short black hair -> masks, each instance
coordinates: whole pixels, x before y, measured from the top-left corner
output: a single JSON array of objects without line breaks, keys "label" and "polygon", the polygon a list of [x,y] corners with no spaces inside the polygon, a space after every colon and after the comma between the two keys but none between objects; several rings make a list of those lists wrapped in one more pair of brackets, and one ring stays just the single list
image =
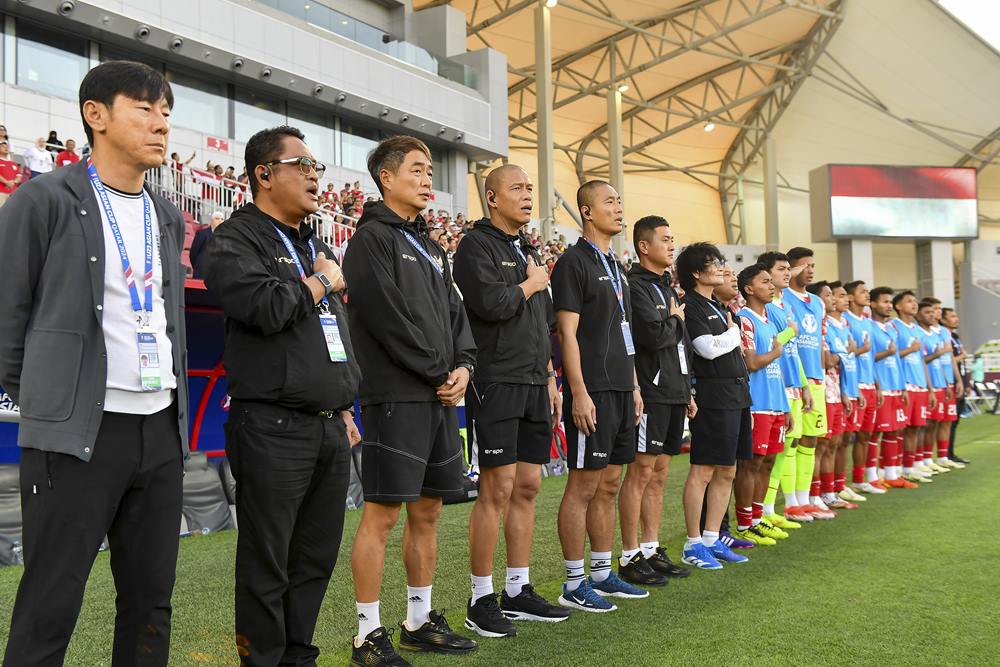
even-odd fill
[{"label": "short black hair", "polygon": [[855,280],[847,282],[843,285],[848,294],[853,294],[858,287],[865,284],[865,281],[861,280]]},{"label": "short black hair", "polygon": [[725,261],[724,257],[719,249],[715,245],[708,242],[697,242],[687,246],[680,252],[675,261],[675,269],[680,286],[686,290],[693,289],[696,282],[693,274],[704,271],[712,260]]},{"label": "short black hair", "polygon": [[921,300],[931,304],[935,306],[942,304],[941,300],[933,296],[926,296]]},{"label": "short black hair", "polygon": [[744,268],[737,276],[738,290],[740,296],[746,297],[745,289],[752,281],[756,277],[763,272],[769,272],[768,268],[761,262],[757,262]]},{"label": "short black hair", "polygon": [[292,137],[305,141],[305,136],[298,128],[287,125],[283,125],[258,131],[248,140],[245,150],[245,162],[247,169],[248,182],[252,195],[256,195],[259,190],[259,183],[255,172],[256,166],[262,165],[279,158],[285,137]]},{"label": "short black hair", "polygon": [[907,296],[912,296],[916,299],[916,296],[914,292],[910,290],[903,290],[894,296],[892,300],[892,304],[894,309],[898,310],[897,305]]},{"label": "short black hair", "polygon": [[633,242],[635,251],[637,256],[639,255],[639,245],[640,241],[649,241],[654,234],[656,229],[663,226],[669,226],[668,221],[664,217],[653,215],[649,215],[641,218],[633,224]]},{"label": "short black hair", "polygon": [[794,266],[799,259],[814,256],[812,249],[804,247],[794,247],[787,251],[786,255],[789,261]]},{"label": "short black hair", "polygon": [[942,320],[947,314],[955,312],[955,308],[946,307],[942,307],[941,316]]},{"label": "short black hair", "polygon": [[[922,299],[918,305],[918,309],[933,308],[937,306],[935,303],[926,299]],[[942,311],[943,313],[943,308]]]},{"label": "short black hair", "polygon": [[877,301],[881,296],[887,295],[892,296],[894,291],[891,287],[885,286],[880,286],[870,290],[870,300],[873,302]]},{"label": "short black hair", "polygon": [[428,159],[432,159],[430,150],[422,140],[408,135],[397,135],[381,141],[369,154],[367,158],[367,168],[376,185],[380,194],[384,195],[380,174],[382,170],[387,170],[395,174],[403,163],[407,154],[415,150],[422,152]]},{"label": "short black hair", "polygon": [[829,286],[829,283],[826,281],[819,281],[811,284],[806,287],[807,291],[810,293],[818,296],[824,286]]},{"label": "short black hair", "polygon": [[787,255],[783,253],[775,251],[770,251],[758,255],[757,262],[765,266],[766,270],[771,271],[778,261],[785,261],[791,263]]},{"label": "short black hair", "polygon": [[843,287],[843,283],[838,280],[834,280],[836,281],[831,281],[827,283],[831,290],[833,290],[840,287]]},{"label": "short black hair", "polygon": [[171,86],[162,73],[143,63],[121,60],[114,60],[100,64],[89,71],[82,80],[79,89],[79,104],[81,116],[88,142],[93,146],[94,138],[93,132],[83,115],[83,105],[89,100],[101,103],[111,109],[117,95],[123,95],[129,99],[154,103],[164,98],[169,107],[173,108],[174,100]]}]

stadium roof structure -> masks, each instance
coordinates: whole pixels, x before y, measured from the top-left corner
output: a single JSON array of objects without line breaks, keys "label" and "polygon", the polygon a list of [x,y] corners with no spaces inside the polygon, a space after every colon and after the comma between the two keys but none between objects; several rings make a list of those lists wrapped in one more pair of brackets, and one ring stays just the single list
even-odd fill
[{"label": "stadium roof structure", "polygon": [[[905,126],[954,155],[954,161],[984,168],[998,160],[1000,128],[983,129],[980,106],[972,105],[976,118],[953,114],[943,121],[930,107],[941,107],[933,97],[915,112],[908,103],[905,112],[866,85],[846,54],[828,48],[848,12],[870,13],[868,3],[849,0],[550,0],[552,87],[552,144],[574,167],[578,181],[610,177],[607,97],[621,94],[621,138],[624,174],[662,174],[671,179],[687,179],[717,191],[728,243],[747,242],[742,215],[737,211],[744,184],[761,184],[759,163],[764,143],[804,83],[809,79]],[[536,150],[539,137],[535,39],[539,0],[413,0],[416,10],[447,4],[465,13],[469,48],[493,47],[508,57],[510,149]],[[943,21],[951,24],[941,44],[908,45],[915,48],[948,49],[947,39],[979,40],[930,0],[880,0],[880,10],[896,11],[902,33],[913,30],[909,23]],[[884,70],[910,68],[900,82],[913,77],[917,64],[893,55],[894,40],[885,39],[885,54],[871,62],[881,82],[901,73]],[[798,187],[779,174],[780,187]],[[836,42],[851,44],[850,36]]]}]

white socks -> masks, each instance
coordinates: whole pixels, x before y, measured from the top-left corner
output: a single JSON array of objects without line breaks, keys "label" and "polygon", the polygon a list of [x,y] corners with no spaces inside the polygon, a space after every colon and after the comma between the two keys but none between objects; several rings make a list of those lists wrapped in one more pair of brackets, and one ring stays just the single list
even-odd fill
[{"label": "white socks", "polygon": [[657,548],[660,546],[658,540],[653,542],[646,542],[640,544],[640,548],[644,557],[644,558],[648,559],[653,557],[656,553]]},{"label": "white socks", "polygon": [[764,504],[763,509],[763,516],[771,516],[775,514],[775,508],[773,504]]},{"label": "white socks", "polygon": [[580,560],[564,560],[567,577],[566,587],[568,591],[573,591],[577,589],[584,579],[584,562],[581,558]]},{"label": "white socks", "polygon": [[798,505],[806,505],[810,504],[809,489],[802,491],[797,490],[795,493]]},{"label": "white socks", "polygon": [[783,494],[785,499],[785,507],[795,507],[799,505],[799,503],[795,492],[794,491]]},{"label": "white socks", "polygon": [[607,579],[611,571],[611,552],[597,552],[591,551],[591,568],[590,577],[595,582],[601,582]]},{"label": "white socks", "polygon": [[692,537],[688,536],[685,543],[685,549],[691,548],[691,547],[705,544],[701,536],[696,537]]},{"label": "white socks", "polygon": [[492,575],[482,576],[471,575],[471,596],[472,604],[475,604],[480,598],[494,594]]},{"label": "white socks", "polygon": [[505,591],[509,597],[515,597],[521,593],[523,586],[529,583],[529,567],[518,567],[516,568],[508,567],[506,571]]},{"label": "white socks", "polygon": [[369,603],[356,602],[356,607],[358,623],[358,633],[354,640],[355,646],[359,648],[364,642],[367,635],[381,626],[379,605],[379,600]]},{"label": "white socks", "polygon": [[432,586],[420,587],[415,587],[407,586],[407,617],[405,622],[408,629],[412,631],[419,629],[422,625],[429,621],[429,613],[431,609],[431,598]]},{"label": "white socks", "polygon": [[629,549],[627,550],[623,549],[621,558],[620,559],[620,564],[624,566],[628,564],[640,551],[640,547],[635,549]]},{"label": "white socks", "polygon": [[719,532],[707,531],[703,531],[702,537],[702,541],[705,546],[710,547],[714,546],[717,541],[719,537]]}]

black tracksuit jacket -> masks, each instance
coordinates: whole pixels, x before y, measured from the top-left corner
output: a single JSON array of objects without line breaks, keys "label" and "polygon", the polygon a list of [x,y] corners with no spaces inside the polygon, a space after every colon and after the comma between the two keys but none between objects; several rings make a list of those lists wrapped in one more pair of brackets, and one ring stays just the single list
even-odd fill
[{"label": "black tracksuit jacket", "polygon": [[[475,365],[476,347],[463,303],[453,284],[451,270],[444,251],[427,237],[427,229],[422,217],[407,222],[380,201],[366,204],[355,233],[349,242],[343,265],[348,291],[349,326],[362,373],[361,404],[366,405],[393,402],[438,402],[435,389],[445,382],[449,373],[461,364]],[[426,258],[407,238],[404,231],[409,233],[432,259]]]},{"label": "black tracksuit jacket", "polygon": [[532,257],[537,265],[542,266],[541,257],[523,234],[510,236],[485,219],[479,221],[463,239],[454,257],[454,278],[462,294],[478,350],[476,373],[477,384],[489,382],[541,385],[548,384],[547,369],[551,356],[550,333],[554,324],[554,313],[547,288],[526,300],[518,284],[526,279],[526,262],[516,250],[515,242],[519,243],[525,258]]},{"label": "black tracksuit jacket", "polygon": [[[691,397],[691,386],[690,373],[693,352],[683,320],[670,314],[669,305],[672,299],[681,303],[671,285],[669,273],[659,276],[636,263],[628,273],[629,285],[632,307],[632,331],[636,349],[635,364],[644,404],[687,404]],[[688,374],[681,374],[678,343],[683,343]],[[654,287],[658,286],[663,295],[664,301]],[[654,381],[658,372],[660,376],[658,384]]]}]

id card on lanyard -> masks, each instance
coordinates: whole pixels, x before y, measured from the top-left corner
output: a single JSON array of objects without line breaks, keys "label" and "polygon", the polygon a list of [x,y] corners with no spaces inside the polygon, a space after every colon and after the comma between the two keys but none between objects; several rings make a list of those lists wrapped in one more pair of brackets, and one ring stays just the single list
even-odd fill
[{"label": "id card on lanyard", "polygon": [[90,159],[87,163],[88,175],[115,241],[119,253],[124,279],[130,295],[132,308],[137,324],[136,328],[137,358],[140,380],[140,388],[144,393],[162,390],[162,381],[156,333],[150,323],[152,311],[153,263],[153,236],[151,206],[148,194],[143,190],[144,258],[144,270],[143,277],[144,299],[140,302],[134,271],[129,259],[125,242],[106,189]]},{"label": "id card on lanyard", "polygon": [[585,239],[590,246],[595,250],[611,283],[619,305],[622,318],[621,323],[621,328],[626,352],[629,357],[635,355],[635,350],[629,323],[627,319],[624,303],[623,282],[617,262],[612,251],[612,263],[614,266],[614,272],[609,264],[606,257],[594,243],[590,239]]},{"label": "id card on lanyard", "polygon": [[[688,375],[688,370],[686,356],[686,348],[682,339],[677,344],[676,348],[677,348],[680,372],[683,375]],[[658,284],[652,283],[651,284],[659,296],[665,307],[669,310],[669,306],[661,289]],[[659,379],[659,373],[656,378]]]},{"label": "id card on lanyard", "polygon": [[425,258],[428,262],[437,272],[440,276],[444,277],[444,271],[443,266],[438,263],[430,254],[417,238],[412,235],[411,233],[404,229],[401,232],[407,240],[421,256]]},{"label": "id card on lanyard", "polygon": [[[325,295],[320,301],[320,322],[330,362],[344,362],[348,361],[346,350],[339,329],[336,316],[331,313],[328,300]],[[291,241],[277,226],[271,223],[285,246],[286,250],[300,274],[300,277],[304,282],[307,278],[304,269]],[[315,262],[316,254],[314,243],[311,238],[308,243],[313,263]]]}]

